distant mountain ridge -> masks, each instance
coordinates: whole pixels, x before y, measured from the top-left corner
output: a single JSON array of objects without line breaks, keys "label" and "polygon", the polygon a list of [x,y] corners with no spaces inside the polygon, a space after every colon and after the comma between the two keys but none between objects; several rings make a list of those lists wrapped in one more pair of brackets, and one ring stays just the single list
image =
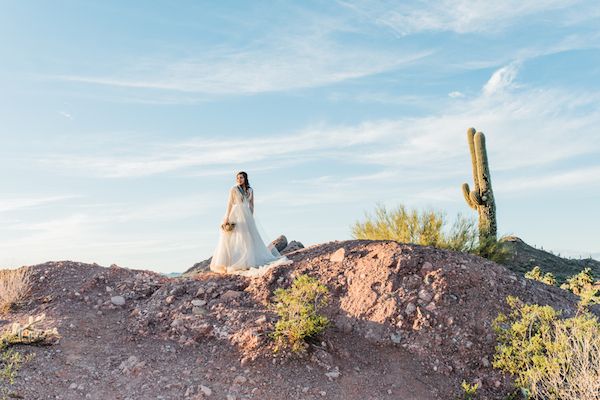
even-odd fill
[{"label": "distant mountain ridge", "polygon": [[516,236],[509,236],[502,239],[502,243],[508,248],[510,255],[507,264],[514,272],[524,273],[538,266],[545,272],[551,272],[561,281],[580,272],[585,268],[589,267],[596,278],[600,277],[600,262],[591,258],[583,259],[574,259],[564,258],[553,254],[547,251],[532,247]]}]

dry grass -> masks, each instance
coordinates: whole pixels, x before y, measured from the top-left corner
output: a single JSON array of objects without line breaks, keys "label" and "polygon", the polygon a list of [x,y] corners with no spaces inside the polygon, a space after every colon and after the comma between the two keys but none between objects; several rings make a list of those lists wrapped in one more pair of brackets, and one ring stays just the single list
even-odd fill
[{"label": "dry grass", "polygon": [[550,356],[555,360],[545,372],[538,375],[532,391],[534,398],[547,399],[574,400],[600,400],[600,325],[596,323],[585,326],[562,324],[556,324],[555,329],[556,340],[554,346],[549,349]]},{"label": "dry grass", "polygon": [[31,272],[29,268],[25,267],[13,270],[0,270],[0,314],[6,313],[16,304],[25,299],[29,292],[31,287],[30,281],[31,277]]}]

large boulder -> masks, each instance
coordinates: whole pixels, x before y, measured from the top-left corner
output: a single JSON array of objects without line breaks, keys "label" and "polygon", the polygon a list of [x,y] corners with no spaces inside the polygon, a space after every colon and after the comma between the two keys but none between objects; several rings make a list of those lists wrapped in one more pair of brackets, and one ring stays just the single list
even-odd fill
[{"label": "large boulder", "polygon": [[269,248],[275,247],[280,254],[288,245],[288,241],[285,235],[281,235],[271,242]]},{"label": "large boulder", "polygon": [[282,254],[287,254],[304,248],[304,245],[300,242],[296,241],[292,241],[281,251],[279,252]]}]

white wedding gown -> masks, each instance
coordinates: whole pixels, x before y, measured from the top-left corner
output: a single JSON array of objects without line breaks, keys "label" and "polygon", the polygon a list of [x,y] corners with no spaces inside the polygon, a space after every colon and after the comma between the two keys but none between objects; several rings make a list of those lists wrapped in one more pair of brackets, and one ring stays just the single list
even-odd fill
[{"label": "white wedding gown", "polygon": [[253,191],[250,187],[246,195],[239,186],[234,186],[230,189],[226,214],[229,223],[235,223],[234,229],[228,232],[220,229],[220,236],[218,244],[213,254],[210,266],[211,271],[222,273],[230,273],[248,276],[255,276],[262,275],[265,271],[273,266],[293,263],[286,257],[281,255],[275,247],[267,248],[258,231],[254,217],[249,205],[253,198]]}]

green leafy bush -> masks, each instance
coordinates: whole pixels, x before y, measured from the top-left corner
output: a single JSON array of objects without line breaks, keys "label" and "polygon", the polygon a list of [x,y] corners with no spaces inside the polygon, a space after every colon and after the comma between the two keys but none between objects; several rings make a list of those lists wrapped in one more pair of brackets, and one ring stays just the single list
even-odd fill
[{"label": "green leafy bush", "polygon": [[517,298],[508,296],[507,301],[513,311],[508,315],[500,314],[493,325],[497,335],[498,343],[493,362],[493,366],[511,374],[515,377],[515,383],[529,393],[532,398],[564,400],[598,400],[600,391],[600,324],[595,317],[587,313],[582,313],[567,319],[560,319],[560,313],[549,306],[529,305],[522,302]]},{"label": "green leafy bush", "polygon": [[535,266],[532,270],[525,273],[525,278],[534,280],[539,281],[548,285],[556,285],[557,281],[553,274],[549,272],[544,274],[539,266]]},{"label": "green leafy bush", "polygon": [[407,209],[403,204],[389,211],[383,204],[376,207],[374,215],[366,214],[364,222],[356,222],[352,227],[352,236],[357,239],[378,240],[393,240],[405,243],[412,243],[463,252],[467,252],[481,256],[500,263],[506,262],[510,255],[508,249],[499,241],[490,239],[483,242],[479,241],[477,224],[473,218],[466,218],[459,214],[452,226],[448,229],[444,213],[430,209],[421,211],[414,209]]},{"label": "green leafy bush", "polygon": [[32,356],[24,356],[20,353],[12,349],[8,349],[6,344],[0,340],[0,399],[4,400],[10,397],[9,389],[10,385],[13,385],[18,372],[23,363],[27,362]]},{"label": "green leafy bush", "polygon": [[569,290],[580,297],[580,308],[584,309],[591,304],[600,304],[600,285],[594,283],[594,277],[591,268],[586,268],[578,274],[568,278],[566,282],[560,286],[563,289]]},{"label": "green leafy bush", "polygon": [[382,240],[393,240],[406,243],[412,243],[422,245],[427,245],[459,251],[469,251],[475,247],[476,236],[476,229],[474,220],[464,218],[459,215],[455,223],[451,229],[450,233],[445,233],[443,229],[446,225],[445,215],[441,212],[432,210],[419,211],[415,209],[408,210],[403,204],[390,211],[384,205],[377,205],[374,216],[367,214],[364,222],[356,222],[352,228],[353,237],[357,239]]},{"label": "green leafy bush", "polygon": [[479,383],[471,384],[470,384],[465,381],[463,381],[461,385],[461,387],[463,390],[463,400],[474,400],[478,389],[479,387]]},{"label": "green leafy bush", "polygon": [[303,352],[306,348],[305,340],[324,331],[329,324],[329,320],[318,312],[327,305],[329,300],[329,293],[327,287],[308,275],[304,274],[295,278],[290,288],[286,289],[280,288],[275,291],[272,306],[279,317],[272,335],[276,342],[275,351],[288,347],[294,352]]}]

